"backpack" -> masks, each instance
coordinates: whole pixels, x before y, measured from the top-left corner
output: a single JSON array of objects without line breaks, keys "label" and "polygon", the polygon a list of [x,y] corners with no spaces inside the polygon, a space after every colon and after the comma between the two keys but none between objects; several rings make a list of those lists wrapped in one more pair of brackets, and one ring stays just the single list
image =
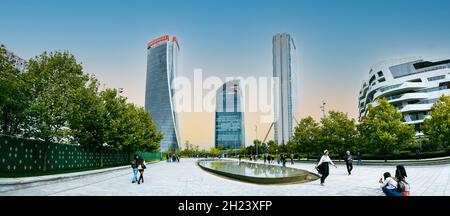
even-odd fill
[{"label": "backpack", "polygon": [[403,193],[405,190],[405,186],[403,182],[399,181],[398,180],[396,191],[397,189],[397,192]]}]

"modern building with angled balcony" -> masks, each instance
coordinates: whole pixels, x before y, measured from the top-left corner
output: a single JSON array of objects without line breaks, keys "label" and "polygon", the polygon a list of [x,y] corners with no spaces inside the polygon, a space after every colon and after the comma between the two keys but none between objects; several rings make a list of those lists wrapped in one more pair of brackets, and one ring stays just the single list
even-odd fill
[{"label": "modern building with angled balcony", "polygon": [[172,151],[179,148],[179,142],[180,138],[178,126],[178,117],[173,99],[175,93],[172,84],[177,72],[177,59],[180,48],[176,37],[170,37],[169,35],[165,35],[150,42],[147,47],[147,68],[146,81],[145,104],[146,111],[150,113],[158,129],[163,132],[164,136],[163,140],[161,142],[161,151]]},{"label": "modern building with angled balcony", "polygon": [[428,113],[433,105],[441,95],[450,95],[450,60],[426,61],[420,58],[409,58],[407,59],[393,60],[380,63],[372,67],[369,72],[369,79],[365,81],[359,94],[359,118],[360,122],[367,114],[369,104],[376,106],[375,100],[379,98],[385,98],[400,110],[403,115],[403,121],[407,124],[413,124],[417,132],[416,136],[421,136],[421,125],[425,118],[429,117]]},{"label": "modern building with angled balcony", "polygon": [[215,124],[215,147],[218,148],[222,145],[227,149],[238,149],[243,146],[245,146],[245,138],[244,117],[244,113],[242,109],[242,95],[240,87],[240,80],[232,80],[222,85],[216,92],[216,101]]},{"label": "modern building with angled balcony", "polygon": [[274,89],[274,141],[280,145],[285,145],[293,136],[293,128],[294,115],[296,111],[296,67],[296,46],[293,39],[289,33],[283,33],[273,36],[273,77],[279,81],[275,82]]}]

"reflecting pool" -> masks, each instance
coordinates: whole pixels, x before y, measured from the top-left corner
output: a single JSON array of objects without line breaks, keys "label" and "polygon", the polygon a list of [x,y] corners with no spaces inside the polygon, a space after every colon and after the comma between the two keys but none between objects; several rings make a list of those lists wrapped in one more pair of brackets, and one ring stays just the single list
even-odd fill
[{"label": "reflecting pool", "polygon": [[283,167],[275,165],[253,163],[228,160],[201,160],[197,162],[200,167],[207,171],[227,177],[239,180],[253,183],[266,184],[291,183],[299,183],[313,181],[318,179],[318,176],[305,170],[287,167]]}]

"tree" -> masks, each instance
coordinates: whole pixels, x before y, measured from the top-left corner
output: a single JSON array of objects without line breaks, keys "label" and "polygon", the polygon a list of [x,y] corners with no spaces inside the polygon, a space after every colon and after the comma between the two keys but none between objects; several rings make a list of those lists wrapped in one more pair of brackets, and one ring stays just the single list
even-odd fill
[{"label": "tree", "polygon": [[248,153],[247,152],[246,150],[247,150],[244,145],[242,145],[239,150],[239,154],[240,154],[244,155]]},{"label": "tree", "polygon": [[278,145],[272,140],[271,140],[267,142],[268,150],[270,154],[275,154],[277,153]]},{"label": "tree", "polygon": [[265,151],[262,149],[261,148],[261,143],[263,142],[259,141],[261,140],[255,139],[253,142],[255,149],[255,154],[261,154],[261,153]]},{"label": "tree", "polygon": [[[349,119],[346,113],[334,111],[330,111],[328,116],[322,118],[321,121],[322,126],[319,131],[320,137],[322,144],[323,149],[327,149],[333,152],[335,152],[341,156],[348,150],[353,151],[355,148],[355,141],[357,134],[356,124],[354,119]],[[339,156],[339,161],[341,158]]]},{"label": "tree", "polygon": [[84,89],[89,79],[89,76],[83,74],[82,66],[76,61],[75,57],[67,52],[56,52],[52,53],[45,53],[29,61],[28,71],[25,75],[25,79],[29,83],[32,99],[29,106],[26,111],[28,125],[25,129],[26,135],[35,138],[44,140],[44,158],[43,171],[47,170],[48,143],[52,142],[70,142],[73,134],[69,127],[68,120],[72,114],[68,107],[73,107],[77,105],[72,103],[78,100],[78,91]]},{"label": "tree", "polygon": [[21,128],[23,128],[25,121],[25,115],[24,111],[29,107],[29,103],[31,99],[29,92],[29,88],[24,78],[24,74],[17,70],[13,65],[6,57],[6,49],[2,44],[0,47],[0,133],[13,136],[22,134]]},{"label": "tree", "polygon": [[306,118],[301,119],[297,126],[295,128],[294,136],[292,140],[299,152],[307,154],[307,158],[310,158],[310,155],[320,151],[319,140],[320,125],[310,116]]},{"label": "tree", "polygon": [[212,155],[217,156],[220,154],[220,150],[214,147],[213,146],[210,150],[210,152]]},{"label": "tree", "polygon": [[425,119],[423,124],[424,132],[432,143],[436,143],[446,149],[447,149],[450,144],[450,95],[444,96],[443,94],[436,102],[432,107],[431,111],[429,112],[430,118]]},{"label": "tree", "polygon": [[402,113],[393,105],[389,104],[387,100],[385,98],[376,100],[378,106],[374,107],[369,104],[367,116],[362,121],[358,128],[360,133],[361,139],[359,140],[364,140],[369,151],[379,153],[385,155],[385,162],[387,162],[387,156],[414,143],[415,131],[413,127],[402,122]]},{"label": "tree", "polygon": [[75,142],[81,145],[82,147],[96,151],[103,151],[105,142],[106,118],[106,108],[98,94],[99,83],[95,77],[91,77],[89,83],[85,88],[80,88],[76,93],[75,100],[70,102],[70,106],[66,107],[71,115],[68,116],[69,125]]}]

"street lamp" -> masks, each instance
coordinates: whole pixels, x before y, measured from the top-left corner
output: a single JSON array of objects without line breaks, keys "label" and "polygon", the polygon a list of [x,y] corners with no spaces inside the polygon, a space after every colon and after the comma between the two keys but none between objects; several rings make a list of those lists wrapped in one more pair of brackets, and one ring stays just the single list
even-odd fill
[{"label": "street lamp", "polygon": [[258,139],[257,134],[257,127],[258,129],[257,125],[255,125],[255,129],[256,137],[255,141],[254,145],[255,143],[256,153],[256,157],[258,157],[258,148],[257,143]]}]

